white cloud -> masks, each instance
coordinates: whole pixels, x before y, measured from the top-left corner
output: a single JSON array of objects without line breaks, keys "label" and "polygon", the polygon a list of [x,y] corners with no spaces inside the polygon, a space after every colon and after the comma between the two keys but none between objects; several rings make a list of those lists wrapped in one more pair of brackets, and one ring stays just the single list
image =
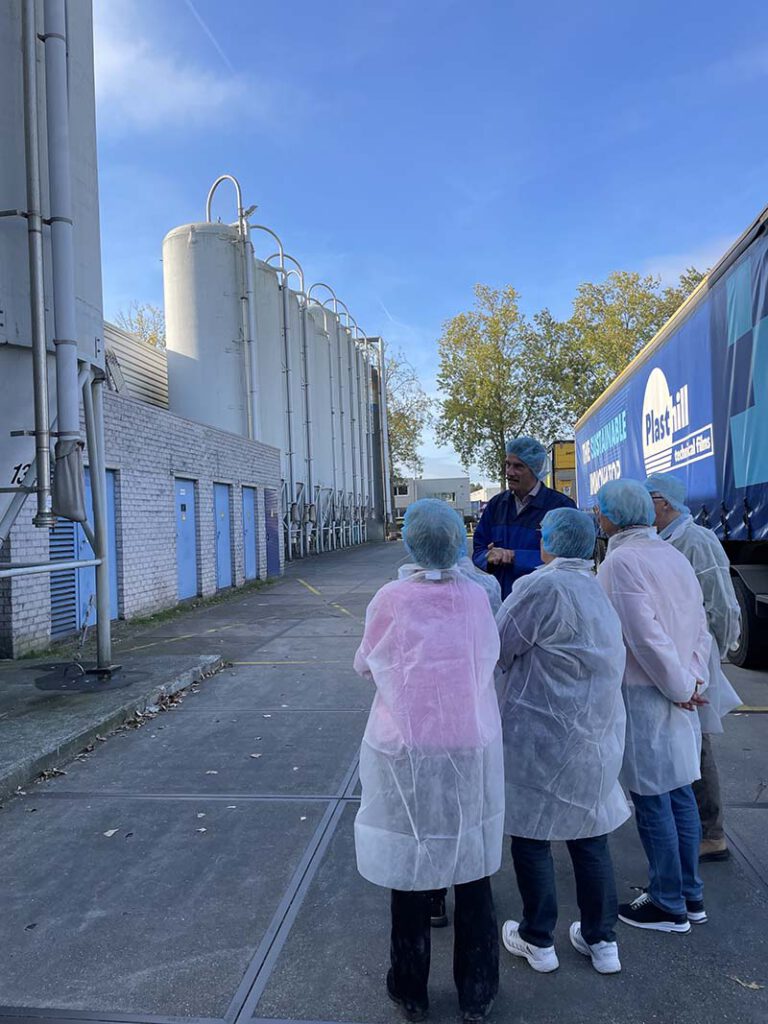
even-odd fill
[{"label": "white cloud", "polygon": [[121,135],[137,131],[147,132],[166,131],[234,121],[244,110],[246,102],[251,123],[268,119],[277,108],[277,90],[255,82],[247,75],[215,70],[174,50],[171,37],[158,26],[154,36],[146,27],[153,24],[140,9],[121,0],[98,0],[94,5],[94,49],[97,108],[100,130],[111,135]]}]

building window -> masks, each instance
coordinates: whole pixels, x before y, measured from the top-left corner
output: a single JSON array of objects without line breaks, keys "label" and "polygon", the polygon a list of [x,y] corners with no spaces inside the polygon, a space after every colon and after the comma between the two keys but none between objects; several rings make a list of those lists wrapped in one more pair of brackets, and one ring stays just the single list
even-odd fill
[{"label": "building window", "polygon": [[451,503],[455,503],[456,497],[455,492],[439,492],[434,495],[434,497],[445,501]]},{"label": "building window", "polygon": [[394,492],[395,496],[407,496],[408,492],[408,484],[399,484],[394,486]]}]

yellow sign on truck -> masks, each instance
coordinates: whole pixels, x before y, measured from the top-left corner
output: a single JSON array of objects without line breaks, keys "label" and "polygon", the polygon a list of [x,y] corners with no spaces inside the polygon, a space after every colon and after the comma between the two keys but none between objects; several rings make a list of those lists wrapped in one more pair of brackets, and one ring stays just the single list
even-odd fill
[{"label": "yellow sign on truck", "polygon": [[544,481],[546,485],[576,500],[576,472],[575,441],[556,440],[549,448],[547,473]]}]

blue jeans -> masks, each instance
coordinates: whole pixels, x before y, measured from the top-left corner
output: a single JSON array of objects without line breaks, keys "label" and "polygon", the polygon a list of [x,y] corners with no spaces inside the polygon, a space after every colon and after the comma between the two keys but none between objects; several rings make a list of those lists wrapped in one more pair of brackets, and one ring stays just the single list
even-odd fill
[{"label": "blue jeans", "polygon": [[[613,868],[607,835],[566,841],[574,871],[582,934],[588,944],[616,941],[614,929],[617,919],[617,899]],[[550,947],[553,943],[558,913],[554,866],[549,841],[513,836],[511,840],[512,855],[518,886],[523,904],[523,915],[518,934],[529,944],[540,947]]]},{"label": "blue jeans", "polygon": [[702,830],[696,801],[691,784],[664,794],[645,796],[630,793],[635,809],[637,827],[649,864],[649,894],[654,904],[672,914],[686,914],[686,900],[702,900],[703,884],[698,874],[698,861]]}]

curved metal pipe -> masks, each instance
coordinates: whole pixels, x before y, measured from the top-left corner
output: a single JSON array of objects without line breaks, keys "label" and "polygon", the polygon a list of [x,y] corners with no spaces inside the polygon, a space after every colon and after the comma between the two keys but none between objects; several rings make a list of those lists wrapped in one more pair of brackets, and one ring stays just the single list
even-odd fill
[{"label": "curved metal pipe", "polygon": [[337,308],[340,303],[333,288],[324,282],[317,282],[308,289],[307,298],[310,298],[314,289],[320,287],[324,288],[331,294],[334,304],[334,313],[339,313]]},{"label": "curved metal pipe", "polygon": [[238,221],[243,217],[243,212],[242,193],[240,184],[237,178],[229,174],[225,174],[218,177],[210,187],[206,201],[206,222],[211,222],[211,208],[214,195],[219,186],[225,181],[229,181],[235,186],[238,215]]},{"label": "curved metal pipe", "polygon": [[219,186],[226,181],[231,182],[235,188],[237,207],[237,220],[242,268],[241,315],[244,346],[246,406],[246,424],[247,436],[252,440],[256,438],[259,408],[258,391],[258,377],[256,363],[256,328],[255,305],[252,259],[253,248],[250,238],[246,212],[243,207],[242,192],[238,179],[228,173],[218,177],[209,189],[206,201],[206,221],[211,224],[211,209],[214,196]]},{"label": "curved metal pipe", "polygon": [[299,294],[306,298],[305,287],[305,280],[302,266],[296,258],[286,253],[278,253],[271,254],[265,261],[269,265],[273,259],[282,258],[282,261],[288,260],[294,264],[297,269],[286,270],[283,262],[281,269],[287,274],[297,274],[300,284],[300,289]]},{"label": "curved metal pipe", "polygon": [[284,267],[285,254],[283,244],[279,236],[271,229],[263,225],[250,225],[251,230],[261,230],[268,234],[277,242],[278,248],[278,253],[280,260],[280,268],[284,275],[285,273],[285,265]]}]

